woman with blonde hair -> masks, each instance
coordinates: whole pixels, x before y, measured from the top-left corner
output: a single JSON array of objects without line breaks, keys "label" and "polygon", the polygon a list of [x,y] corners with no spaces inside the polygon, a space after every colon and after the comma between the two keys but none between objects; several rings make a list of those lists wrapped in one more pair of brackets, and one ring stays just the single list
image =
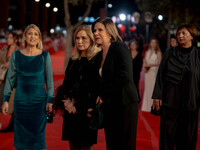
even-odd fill
[{"label": "woman with blonde hair", "polygon": [[97,130],[92,129],[89,127],[91,118],[92,110],[95,110],[97,96],[95,93],[95,71],[97,67],[95,65],[97,53],[100,49],[96,45],[93,36],[92,31],[90,26],[86,25],[82,25],[77,27],[76,31],[74,32],[75,52],[69,61],[68,65],[66,69],[64,81],[62,85],[58,89],[55,100],[55,104],[64,110],[63,130],[62,135],[62,140],[69,140],[70,150],[93,150],[93,144],[97,144]]},{"label": "woman with blonde hair", "polygon": [[153,91],[153,89],[155,82],[158,68],[162,58],[162,54],[160,48],[158,40],[155,38],[151,38],[148,49],[145,54],[143,61],[144,80],[144,91],[142,103],[141,110],[146,112],[150,112],[151,111],[151,107],[153,103],[153,99],[151,98]]},{"label": "woman with blonde hair", "polygon": [[[46,149],[46,143],[45,134],[46,122],[47,118],[46,113],[51,112],[52,110],[52,103],[54,96],[53,77],[53,73],[51,65],[51,61],[50,56],[48,52],[42,50],[42,39],[41,33],[39,29],[36,25],[32,24],[25,29],[23,35],[23,39],[25,43],[25,48],[20,50],[16,50],[12,55],[10,61],[9,67],[4,90],[4,94],[2,112],[6,115],[8,112],[8,102],[14,86],[16,83],[16,91],[14,101],[14,147],[18,149],[35,149],[39,150],[42,149]],[[44,87],[46,83],[46,88]]]}]

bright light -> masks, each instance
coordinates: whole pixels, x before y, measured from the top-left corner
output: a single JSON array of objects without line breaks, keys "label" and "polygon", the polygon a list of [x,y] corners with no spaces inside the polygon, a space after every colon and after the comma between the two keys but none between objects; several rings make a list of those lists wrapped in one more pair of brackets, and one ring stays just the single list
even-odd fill
[{"label": "bright light", "polygon": [[39,2],[41,0],[35,0],[35,2]]},{"label": "bright light", "polygon": [[131,16],[131,22],[135,23],[135,17],[133,16]]},{"label": "bright light", "polygon": [[117,20],[116,16],[115,15],[114,17],[113,15],[112,20],[115,24]]},{"label": "bright light", "polygon": [[53,9],[54,12],[57,12],[58,10],[57,6],[56,8],[55,6]]},{"label": "bright light", "polygon": [[108,4],[108,8],[112,8],[112,4]]},{"label": "bright light", "polygon": [[45,5],[47,8],[50,7],[50,3],[46,3]]},{"label": "bright light", "polygon": [[84,21],[87,22],[89,22],[89,17],[85,17]]},{"label": "bright light", "polygon": [[130,21],[131,19],[131,15],[129,13],[127,16],[127,20]]},{"label": "bright light", "polygon": [[55,30],[54,29],[50,29],[50,32],[51,34],[55,32]]},{"label": "bright light", "polygon": [[8,27],[9,30],[12,30],[13,28],[12,24],[11,26],[10,24]]},{"label": "bright light", "polygon": [[56,26],[56,31],[60,31],[61,30],[60,26]]},{"label": "bright light", "polygon": [[162,15],[158,15],[158,20],[162,21],[163,20],[163,16]]},{"label": "bright light", "polygon": [[7,21],[11,21],[11,17],[10,16],[7,20]]},{"label": "bright light", "polygon": [[122,24],[119,24],[117,25],[119,29],[120,28],[122,27]]},{"label": "bright light", "polygon": [[78,17],[78,21],[80,21],[82,18],[83,17]]},{"label": "bright light", "polygon": [[120,20],[125,21],[126,19],[126,15],[124,14],[120,14],[119,16]]},{"label": "bright light", "polygon": [[66,32],[68,31],[64,30],[61,32],[65,35],[68,33]]},{"label": "bright light", "polygon": [[92,22],[96,21],[95,20],[94,17],[90,17],[89,21]]}]

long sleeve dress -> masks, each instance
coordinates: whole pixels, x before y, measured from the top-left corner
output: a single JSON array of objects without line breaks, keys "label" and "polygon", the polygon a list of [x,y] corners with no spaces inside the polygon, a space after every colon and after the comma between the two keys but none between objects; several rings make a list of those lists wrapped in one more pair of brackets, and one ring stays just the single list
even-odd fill
[{"label": "long sleeve dress", "polygon": [[65,76],[63,84],[63,90],[64,96],[70,98],[70,99],[74,98],[75,102],[75,106],[77,111],[77,114],[70,114],[65,109],[63,124],[63,128],[62,139],[64,140],[68,140],[74,144],[77,144],[81,146],[89,146],[97,143],[97,130],[90,129],[89,126],[90,118],[87,117],[87,110],[90,108],[95,108],[97,96],[95,93],[95,73],[96,67],[91,63],[94,62],[95,57],[94,57],[90,60],[89,60],[85,57],[81,57],[80,59],[74,60],[70,59],[68,66],[65,73]]},{"label": "long sleeve dress", "polygon": [[133,59],[132,58],[133,72],[133,79],[137,89],[139,96],[140,99],[139,87],[140,75],[140,73],[142,69],[143,59],[141,53],[138,53],[136,57]]},{"label": "long sleeve dress", "polygon": [[[152,95],[155,82],[158,68],[158,66],[152,66],[144,75],[144,91],[142,103],[141,110],[144,111],[149,112],[151,111],[151,107],[153,103],[153,99],[151,97]],[[146,52],[145,56],[145,60],[148,65],[153,65],[158,63],[158,56],[155,51],[150,55],[151,50],[150,49]]]},{"label": "long sleeve dress", "polygon": [[[14,51],[10,51],[8,47],[9,46],[4,46],[0,51],[0,65],[4,65],[11,60],[10,59],[10,58],[13,52]],[[0,82],[0,108],[2,107],[3,99],[3,95],[5,94],[3,94],[5,83],[6,77],[5,75],[5,79],[1,81]],[[16,50],[19,48],[17,45]],[[9,111],[9,113],[13,113],[11,112]],[[1,108],[0,111],[1,113]]]},{"label": "long sleeve dress", "polygon": [[[46,103],[52,103],[54,96],[53,79],[53,75],[50,56],[48,52],[44,51],[40,54],[35,56],[27,56],[21,53],[19,49],[12,54],[10,62],[4,90],[4,97],[3,101],[9,101],[9,98],[12,92],[13,87],[16,83],[16,91],[14,101],[14,147],[21,149],[32,149],[36,150],[41,149],[46,149],[45,131],[46,125]],[[46,82],[46,88],[44,87]]]},{"label": "long sleeve dress", "polygon": [[[1,68],[1,64],[2,66],[7,60],[8,49],[7,46],[4,46],[0,51],[0,66]],[[0,108],[2,107],[3,101],[3,94],[5,83],[5,78],[4,80],[0,82]],[[0,113],[1,111],[2,113],[2,109],[0,109]]]}]

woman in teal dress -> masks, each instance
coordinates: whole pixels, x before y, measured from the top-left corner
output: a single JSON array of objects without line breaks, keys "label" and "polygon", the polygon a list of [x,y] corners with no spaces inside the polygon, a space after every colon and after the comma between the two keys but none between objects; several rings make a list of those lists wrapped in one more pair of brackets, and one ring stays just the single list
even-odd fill
[{"label": "woman in teal dress", "polygon": [[[9,98],[12,92],[13,87],[16,83],[16,92],[14,100],[14,147],[18,149],[28,149],[35,150],[46,149],[45,129],[46,127],[46,112],[52,112],[52,102],[54,97],[53,80],[53,75],[50,56],[48,52],[42,50],[42,46],[41,33],[38,27],[31,23],[25,30],[23,35],[23,39],[25,43],[25,48],[21,50],[17,50],[12,54],[10,62],[4,90],[4,94],[2,112],[7,115],[8,111],[8,104]],[[44,87],[46,83],[46,88]]]}]

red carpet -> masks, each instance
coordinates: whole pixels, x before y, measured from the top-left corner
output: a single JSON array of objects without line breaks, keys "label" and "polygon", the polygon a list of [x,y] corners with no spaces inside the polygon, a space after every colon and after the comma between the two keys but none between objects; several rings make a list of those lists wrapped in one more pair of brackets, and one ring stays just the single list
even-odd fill
[{"label": "red carpet", "polygon": [[[137,142],[137,150],[158,150],[159,134],[159,123],[160,117],[151,115],[150,113],[144,112],[139,111],[138,123]],[[62,127],[62,117],[59,113],[55,115],[53,123],[48,123],[46,128],[46,132],[47,150],[69,150],[68,142],[66,141],[62,141],[61,139]],[[54,73],[54,84],[55,88],[61,84],[63,80],[64,76],[64,53],[63,51],[59,51],[59,52],[51,54],[52,64],[53,69]],[[0,150],[16,150],[13,146],[13,135],[15,135],[11,132],[12,133],[0,133]],[[105,142],[104,131],[105,130],[101,129],[98,134],[98,144],[94,145],[94,149],[97,150],[106,150],[106,146]],[[2,122],[4,128],[8,123],[11,116],[2,116],[0,120],[0,122]],[[143,73],[141,73],[141,75],[140,88],[139,86],[141,96],[143,93]],[[197,150],[199,150],[200,148],[200,140],[198,140]],[[200,125],[199,127],[199,138],[200,136]]]}]

